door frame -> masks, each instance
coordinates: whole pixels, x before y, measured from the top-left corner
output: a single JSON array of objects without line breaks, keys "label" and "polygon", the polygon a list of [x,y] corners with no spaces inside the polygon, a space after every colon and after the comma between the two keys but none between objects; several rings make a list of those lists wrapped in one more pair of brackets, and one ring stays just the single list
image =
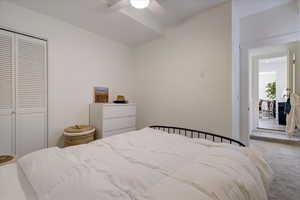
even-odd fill
[{"label": "door frame", "polygon": [[[287,72],[286,72],[288,75],[288,70],[289,66],[288,61],[289,63],[288,56],[288,48],[287,50],[279,51],[275,53],[268,53],[251,57],[252,63],[253,64],[249,66],[251,71],[250,75],[251,75],[249,86],[252,86],[252,89],[250,91],[250,96],[251,102],[250,106],[251,106],[250,110],[252,110],[252,116],[251,131],[256,130],[260,128],[258,124],[259,120],[259,86],[259,60],[264,59],[268,59],[282,57],[287,57]],[[278,101],[276,101],[276,117],[278,113]],[[288,87],[288,82],[286,82],[286,87]]]}]

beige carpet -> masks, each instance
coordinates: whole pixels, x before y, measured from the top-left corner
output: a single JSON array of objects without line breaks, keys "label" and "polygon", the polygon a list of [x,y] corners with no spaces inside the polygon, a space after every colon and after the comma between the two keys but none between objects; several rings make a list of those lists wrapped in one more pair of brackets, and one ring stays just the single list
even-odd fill
[{"label": "beige carpet", "polygon": [[300,146],[291,145],[275,143],[252,140],[251,139],[251,143],[250,147],[262,152],[266,160],[268,161],[274,172],[274,179],[271,185],[269,192],[269,200],[300,200]]}]

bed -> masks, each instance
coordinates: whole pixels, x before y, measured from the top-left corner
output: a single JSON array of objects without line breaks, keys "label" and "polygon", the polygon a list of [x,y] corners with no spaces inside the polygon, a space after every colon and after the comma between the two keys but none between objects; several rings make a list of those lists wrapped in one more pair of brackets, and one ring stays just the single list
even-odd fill
[{"label": "bed", "polygon": [[[156,126],[95,141],[89,144],[70,147],[61,149],[56,147],[49,148],[25,155],[15,163],[0,168],[0,199],[37,200],[70,200],[93,200],[97,199],[106,200],[249,200],[267,200],[267,190],[272,177],[272,171],[261,155],[245,147],[239,142],[225,137],[198,131],[169,127]],[[213,137],[215,142],[209,141]]]}]

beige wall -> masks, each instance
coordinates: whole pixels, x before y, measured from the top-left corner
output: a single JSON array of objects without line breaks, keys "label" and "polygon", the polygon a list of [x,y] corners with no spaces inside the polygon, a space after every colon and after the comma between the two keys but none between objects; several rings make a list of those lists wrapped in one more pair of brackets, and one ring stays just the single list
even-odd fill
[{"label": "beige wall", "polygon": [[136,80],[135,85],[137,105],[138,105],[137,122],[139,128],[154,124],[171,125],[198,129],[202,129],[228,136],[232,136],[231,105],[231,80],[231,12],[230,4],[221,4],[219,6],[202,13],[183,24],[173,29],[167,30],[164,37],[137,48],[134,50],[136,73]]}]

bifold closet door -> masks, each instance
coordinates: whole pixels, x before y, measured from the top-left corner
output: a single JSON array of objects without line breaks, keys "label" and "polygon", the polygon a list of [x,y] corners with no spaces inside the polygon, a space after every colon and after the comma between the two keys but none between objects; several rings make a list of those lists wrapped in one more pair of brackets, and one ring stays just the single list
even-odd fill
[{"label": "bifold closet door", "polygon": [[27,153],[47,147],[47,65],[46,42],[44,41],[24,36],[16,35],[16,152],[17,156],[21,156]]},{"label": "bifold closet door", "polygon": [[0,154],[15,154],[14,147],[14,104],[15,106],[14,99],[14,72],[13,39],[13,35],[12,33],[0,30]]}]

